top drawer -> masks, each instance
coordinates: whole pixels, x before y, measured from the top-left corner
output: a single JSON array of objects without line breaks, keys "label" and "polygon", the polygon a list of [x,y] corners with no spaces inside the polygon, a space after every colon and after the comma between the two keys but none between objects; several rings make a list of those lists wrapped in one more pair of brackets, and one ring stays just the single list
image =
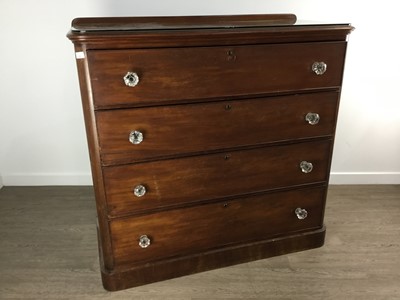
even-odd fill
[{"label": "top drawer", "polygon": [[[95,107],[142,106],[157,104],[179,102],[178,100],[188,100],[273,93],[294,90],[302,90],[332,87],[337,87],[341,85],[342,75],[346,46],[346,42],[326,42],[322,43],[279,44],[221,47],[176,48],[158,49],[115,50],[90,50],[87,54]],[[123,78],[128,72],[135,73],[139,80],[136,86],[127,86]],[[314,62],[324,62],[327,66],[326,72],[318,76],[312,69]]]}]

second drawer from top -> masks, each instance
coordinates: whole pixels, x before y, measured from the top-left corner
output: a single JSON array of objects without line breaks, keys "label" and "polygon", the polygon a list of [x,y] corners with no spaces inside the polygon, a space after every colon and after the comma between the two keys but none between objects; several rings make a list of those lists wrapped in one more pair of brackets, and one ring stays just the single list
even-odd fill
[{"label": "second drawer from top", "polygon": [[246,100],[226,101],[208,103],[154,107],[146,108],[100,111],[96,112],[99,141],[103,166],[118,163],[135,162],[144,160],[181,155],[187,153],[202,153],[208,151],[291,140],[325,136],[330,136],[334,134],[338,100],[338,92],[323,92],[317,93],[272,97]]}]

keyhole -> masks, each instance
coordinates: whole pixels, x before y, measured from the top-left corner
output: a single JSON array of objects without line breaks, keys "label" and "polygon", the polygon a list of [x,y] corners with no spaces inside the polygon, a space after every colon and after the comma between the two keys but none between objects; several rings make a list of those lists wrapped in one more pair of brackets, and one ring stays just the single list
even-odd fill
[{"label": "keyhole", "polygon": [[229,204],[228,203],[224,203],[223,206],[225,208],[227,208]]},{"label": "keyhole", "polygon": [[233,50],[228,50],[227,53],[228,57],[227,58],[228,61],[236,60],[236,55],[235,55]]},{"label": "keyhole", "polygon": [[231,110],[232,108],[233,107],[229,104],[226,104],[225,106],[225,110]]},{"label": "keyhole", "polygon": [[228,160],[230,158],[230,154],[226,154],[224,157],[225,160]]}]

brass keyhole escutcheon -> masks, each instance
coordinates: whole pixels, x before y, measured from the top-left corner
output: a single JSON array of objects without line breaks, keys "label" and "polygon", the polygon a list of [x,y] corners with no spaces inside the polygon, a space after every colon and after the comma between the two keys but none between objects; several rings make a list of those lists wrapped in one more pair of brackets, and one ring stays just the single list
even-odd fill
[{"label": "brass keyhole escutcheon", "polygon": [[225,106],[225,110],[231,110],[232,109],[232,105],[230,104],[226,104]]}]

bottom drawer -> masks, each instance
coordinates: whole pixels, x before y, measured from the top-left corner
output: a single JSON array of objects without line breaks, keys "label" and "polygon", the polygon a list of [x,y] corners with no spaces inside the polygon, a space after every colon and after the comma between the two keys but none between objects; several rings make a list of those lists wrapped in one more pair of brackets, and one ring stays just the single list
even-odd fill
[{"label": "bottom drawer", "polygon": [[[129,218],[119,219],[111,221],[111,230],[115,264],[116,268],[126,265],[141,263],[196,253],[229,245],[259,241],[292,232],[321,227],[323,222],[323,211],[326,193],[326,187],[312,188],[260,195],[221,202],[172,210]],[[306,217],[303,211],[296,211],[297,207],[307,211]]]}]

